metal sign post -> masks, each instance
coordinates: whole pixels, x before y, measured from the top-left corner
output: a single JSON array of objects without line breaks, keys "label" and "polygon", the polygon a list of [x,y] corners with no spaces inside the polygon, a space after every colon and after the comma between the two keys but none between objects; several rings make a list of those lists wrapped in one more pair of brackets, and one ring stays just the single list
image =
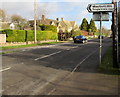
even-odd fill
[{"label": "metal sign post", "polygon": [[108,20],[109,15],[108,12],[113,12],[114,10],[114,4],[110,3],[107,3],[103,4],[89,4],[87,8],[88,12],[94,13],[93,14],[94,18],[92,18],[96,21],[100,21],[100,42],[99,47],[100,45],[99,52],[99,60],[100,62],[99,62],[101,65],[101,60],[102,50],[102,21],[106,21],[107,20],[108,22],[109,18]]},{"label": "metal sign post", "polygon": [[100,12],[100,49],[99,53],[100,61],[99,63],[101,64],[101,60],[102,52],[102,12]]},{"label": "metal sign post", "polygon": [[34,0],[34,43],[38,42],[37,41],[36,36],[36,0]]}]

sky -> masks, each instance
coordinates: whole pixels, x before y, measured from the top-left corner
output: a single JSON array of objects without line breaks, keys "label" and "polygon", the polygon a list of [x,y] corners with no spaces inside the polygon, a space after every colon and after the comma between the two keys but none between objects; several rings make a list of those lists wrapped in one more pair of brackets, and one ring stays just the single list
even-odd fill
[{"label": "sky", "polygon": [[[88,24],[93,16],[93,14],[88,12],[87,9],[88,4],[99,3],[110,3],[113,1],[111,0],[36,0],[37,8],[37,16],[38,20],[40,18],[42,14],[44,14],[46,18],[53,19],[59,18],[60,21],[62,17],[63,18],[66,20],[71,21],[76,21],[78,25],[80,25],[84,17],[85,18],[88,20]],[[2,2],[0,6],[2,10],[3,9],[4,9],[8,15],[8,17],[9,17],[14,14],[20,15],[28,20],[30,20],[34,18],[34,0],[2,0],[1,2]],[[111,14],[110,12],[109,17],[110,21],[105,22],[104,20],[101,25],[108,29],[112,28],[111,27]],[[96,25],[99,29],[99,24],[101,24],[97,21],[96,20]]]}]

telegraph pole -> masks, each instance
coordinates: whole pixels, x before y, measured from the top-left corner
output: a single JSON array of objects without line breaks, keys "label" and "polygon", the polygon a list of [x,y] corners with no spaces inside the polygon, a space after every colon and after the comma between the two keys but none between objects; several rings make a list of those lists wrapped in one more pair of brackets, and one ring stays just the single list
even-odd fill
[{"label": "telegraph pole", "polygon": [[37,41],[36,36],[36,0],[34,0],[34,43],[38,42]]},{"label": "telegraph pole", "polygon": [[112,0],[112,2],[114,5],[114,12],[112,14],[112,28],[113,42],[113,67],[115,68],[119,68],[119,64],[118,51],[118,34],[117,25],[118,27],[117,22],[118,22],[117,19],[118,18],[117,15],[117,1],[116,0]]}]

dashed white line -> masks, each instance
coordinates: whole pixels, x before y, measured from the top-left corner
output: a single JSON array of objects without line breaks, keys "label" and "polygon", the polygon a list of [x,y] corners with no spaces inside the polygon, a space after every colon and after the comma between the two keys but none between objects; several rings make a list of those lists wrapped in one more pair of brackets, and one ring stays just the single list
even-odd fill
[{"label": "dashed white line", "polygon": [[67,75],[69,76],[66,76],[63,80],[58,83],[59,84],[55,86],[56,87],[52,89],[47,95],[51,95],[54,91],[56,91],[58,85],[64,81],[66,79],[70,77],[76,70],[84,61],[97,51],[96,49],[95,51],[94,51],[91,53],[81,61],[81,62],[76,65],[76,67],[72,70],[70,74]]},{"label": "dashed white line", "polygon": [[11,69],[11,67],[6,68],[1,70],[0,71],[1,72]]},{"label": "dashed white line", "polygon": [[98,50],[96,50],[91,53],[86,57],[79,63],[78,63],[74,69],[73,69],[71,73],[75,72],[76,69],[88,58]]},{"label": "dashed white line", "polygon": [[48,55],[46,55],[42,57],[34,59],[35,61],[46,58],[47,57],[49,57],[59,53],[63,51],[59,51]]},{"label": "dashed white line", "polygon": [[75,49],[73,48],[78,48],[78,46],[76,46],[71,48]]}]

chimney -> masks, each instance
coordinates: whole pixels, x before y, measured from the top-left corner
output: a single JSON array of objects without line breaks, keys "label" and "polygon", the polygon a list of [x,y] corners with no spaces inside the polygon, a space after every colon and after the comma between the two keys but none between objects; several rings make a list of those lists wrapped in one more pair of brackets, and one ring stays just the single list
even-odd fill
[{"label": "chimney", "polygon": [[61,18],[61,21],[64,21],[64,18]]},{"label": "chimney", "polygon": [[43,14],[42,16],[42,20],[45,20],[45,16]]}]

